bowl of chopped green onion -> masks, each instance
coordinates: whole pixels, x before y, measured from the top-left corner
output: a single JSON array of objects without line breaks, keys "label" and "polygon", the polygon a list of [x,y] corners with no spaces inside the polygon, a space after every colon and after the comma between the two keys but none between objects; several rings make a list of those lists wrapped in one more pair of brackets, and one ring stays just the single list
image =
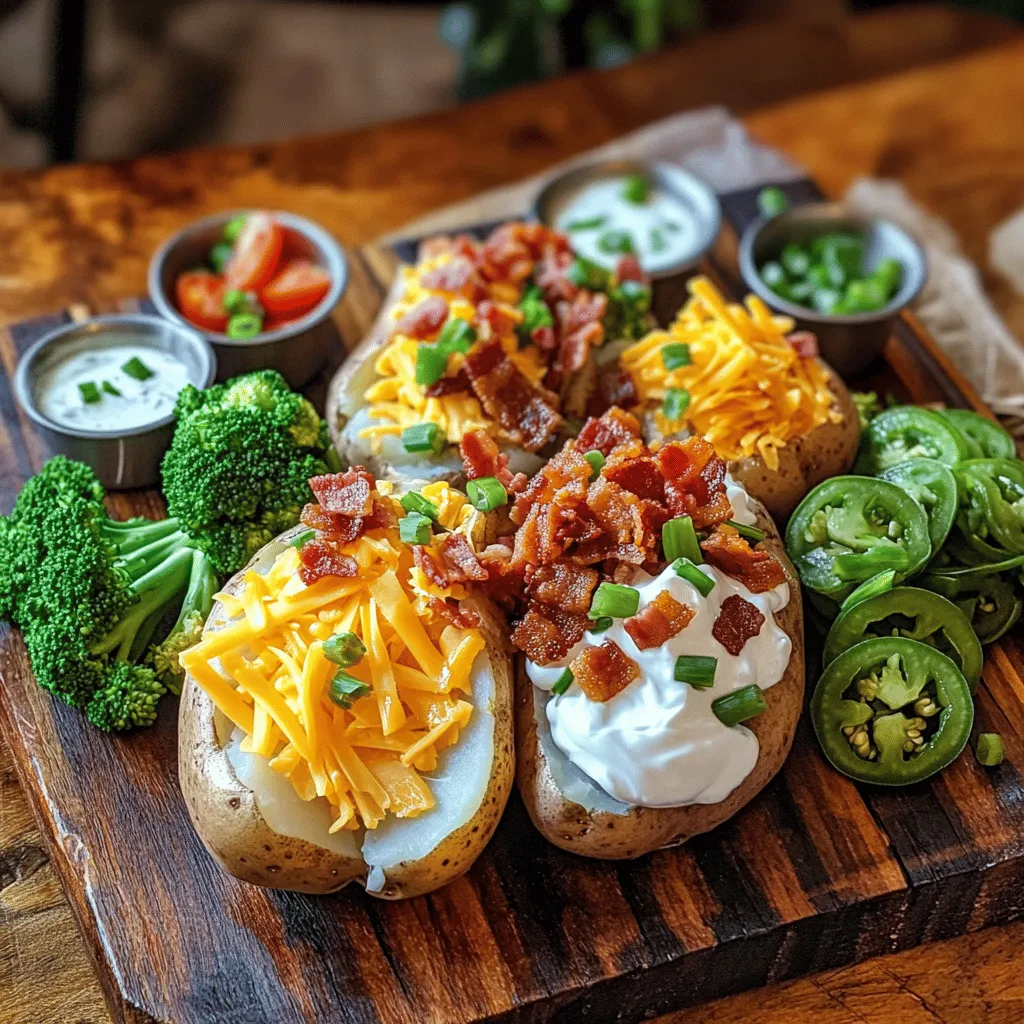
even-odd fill
[{"label": "bowl of chopped green onion", "polygon": [[814,203],[795,207],[753,222],[742,235],[739,248],[740,267],[746,286],[776,311],[794,318],[798,328],[814,332],[823,358],[842,374],[857,373],[880,355],[898,313],[915,299],[926,278],[926,260],[922,248],[909,234],[892,222],[858,216],[836,203]]}]

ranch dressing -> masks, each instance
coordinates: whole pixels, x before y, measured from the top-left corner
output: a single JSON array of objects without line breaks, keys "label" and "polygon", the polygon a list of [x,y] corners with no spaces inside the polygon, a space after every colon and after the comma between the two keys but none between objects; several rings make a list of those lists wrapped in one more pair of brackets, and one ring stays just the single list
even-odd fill
[{"label": "ranch dressing", "polygon": [[612,270],[622,252],[607,252],[600,242],[614,232],[627,232],[643,271],[650,273],[665,271],[687,261],[700,244],[698,225],[693,212],[684,201],[661,189],[652,180],[647,201],[635,204],[624,197],[625,176],[597,180],[583,188],[557,216],[556,227],[569,235],[576,254]]},{"label": "ranch dressing", "polygon": [[[605,703],[590,700],[576,684],[564,694],[550,697],[544,707],[553,741],[562,753],[610,796],[627,805],[662,807],[720,803],[751,774],[760,750],[755,734],[742,725],[727,727],[711,711],[711,701],[751,683],[767,689],[782,679],[791,654],[791,638],[775,623],[774,614],[789,604],[788,584],[758,595],[708,563],[698,567],[716,583],[706,598],[669,566],[656,578],[639,571],[632,585],[639,591],[641,611],[663,590],[696,611],[693,620],[675,636],[658,648],[640,651],[619,618],[603,634],[585,633],[583,639],[558,663],[542,666],[527,660],[527,674],[537,688],[547,692],[584,648],[614,641],[639,667],[641,676]],[[757,607],[766,618],[758,635],[748,640],[737,657],[730,654],[711,634],[724,599],[735,593]],[[714,687],[702,690],[674,680],[675,661],[682,654],[715,656],[718,660]]]},{"label": "ranch dressing", "polygon": [[[60,426],[95,431],[128,431],[154,423],[171,415],[179,390],[192,381],[186,364],[169,352],[143,344],[104,344],[101,336],[81,337],[58,348],[40,369],[34,386],[37,405],[43,414]],[[153,375],[140,381],[124,371],[121,367],[134,357],[141,361]],[[86,402],[78,385],[92,383],[99,389],[100,401]],[[102,388],[104,380],[121,394],[115,395]]]}]

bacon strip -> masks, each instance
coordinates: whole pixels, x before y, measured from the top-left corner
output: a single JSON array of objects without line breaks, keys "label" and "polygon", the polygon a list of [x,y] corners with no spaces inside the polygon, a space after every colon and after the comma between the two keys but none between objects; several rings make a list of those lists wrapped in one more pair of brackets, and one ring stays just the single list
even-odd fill
[{"label": "bacon strip", "polygon": [[373,476],[361,467],[355,467],[342,473],[322,475],[311,478],[309,484],[322,509],[328,512],[348,517],[362,517],[370,514],[373,508],[371,495],[376,489],[376,483]]},{"label": "bacon strip", "polygon": [[712,628],[712,635],[732,656],[738,656],[749,639],[758,635],[765,620],[763,613],[755,606],[738,595],[730,595],[722,604],[718,617]]},{"label": "bacon strip", "polygon": [[525,653],[530,660],[539,665],[546,665],[561,660],[582,638],[589,621],[586,615],[540,604],[533,604],[512,630],[511,637],[513,644]]},{"label": "bacon strip", "polygon": [[600,702],[608,701],[641,675],[636,663],[629,658],[614,641],[609,640],[598,647],[588,646],[574,659],[570,666],[574,679],[589,699]]},{"label": "bacon strip", "polygon": [[786,576],[781,564],[771,553],[763,549],[752,549],[748,541],[730,527],[720,527],[700,544],[708,562],[737,580],[753,593],[762,593],[773,589],[786,581]]},{"label": "bacon strip", "polygon": [[639,650],[646,650],[660,647],[687,626],[696,613],[691,607],[678,601],[666,591],[662,591],[639,613],[625,621],[624,626]]}]

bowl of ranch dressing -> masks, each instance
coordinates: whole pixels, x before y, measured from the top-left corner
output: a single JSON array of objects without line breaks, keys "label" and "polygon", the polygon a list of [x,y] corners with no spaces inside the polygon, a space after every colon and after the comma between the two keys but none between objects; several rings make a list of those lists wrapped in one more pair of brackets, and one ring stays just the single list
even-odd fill
[{"label": "bowl of ranch dressing", "polygon": [[148,486],[158,483],[160,462],[173,434],[173,412],[178,393],[187,383],[203,389],[213,382],[217,364],[211,345],[198,333],[154,316],[140,315],[104,316],[62,326],[41,338],[20,358],[14,381],[16,397],[52,454],[62,454],[91,466],[107,489],[124,489]]}]

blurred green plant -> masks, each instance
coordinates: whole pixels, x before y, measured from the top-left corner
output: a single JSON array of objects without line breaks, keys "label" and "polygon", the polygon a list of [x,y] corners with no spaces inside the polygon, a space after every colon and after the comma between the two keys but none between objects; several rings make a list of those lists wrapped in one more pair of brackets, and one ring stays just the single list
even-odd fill
[{"label": "blurred green plant", "polygon": [[456,89],[462,99],[477,98],[512,86],[552,76],[567,68],[586,66],[605,68],[625,63],[638,54],[657,50],[665,41],[695,32],[704,24],[704,0],[458,0],[445,6],[439,22],[440,38],[462,56]]}]

